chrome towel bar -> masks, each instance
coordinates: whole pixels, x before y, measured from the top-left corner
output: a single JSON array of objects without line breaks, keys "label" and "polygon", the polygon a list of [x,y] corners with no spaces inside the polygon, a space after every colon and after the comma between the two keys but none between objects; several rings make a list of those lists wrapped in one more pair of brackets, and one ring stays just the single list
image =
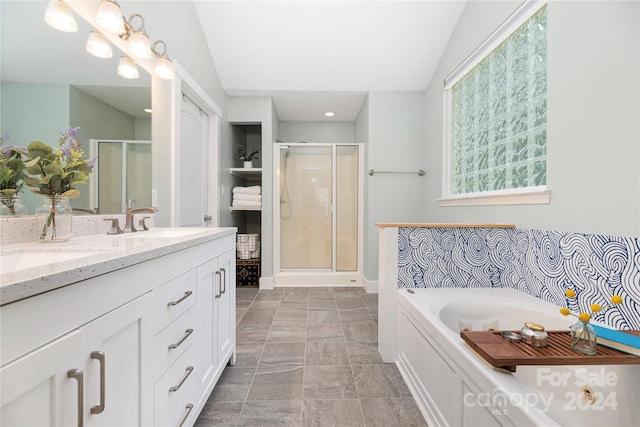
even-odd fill
[{"label": "chrome towel bar", "polygon": [[416,172],[413,171],[377,171],[373,169],[371,169],[367,172],[370,176],[374,176],[376,174],[386,173],[405,174],[415,174],[417,173],[418,176],[423,176],[427,173],[425,171],[421,169]]}]

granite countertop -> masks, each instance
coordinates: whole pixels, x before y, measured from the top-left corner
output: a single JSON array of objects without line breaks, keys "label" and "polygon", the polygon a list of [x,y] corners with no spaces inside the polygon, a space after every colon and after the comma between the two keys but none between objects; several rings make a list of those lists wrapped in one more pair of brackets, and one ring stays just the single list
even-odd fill
[{"label": "granite countertop", "polygon": [[[0,254],[3,267],[0,273],[0,305],[7,304],[80,281],[146,261],[235,233],[237,229],[232,227],[220,228],[153,228],[149,231],[115,235],[99,234],[76,236],[66,242],[56,243],[42,243],[38,241],[3,245]],[[10,271],[9,258],[17,258],[22,256],[34,265]]]}]

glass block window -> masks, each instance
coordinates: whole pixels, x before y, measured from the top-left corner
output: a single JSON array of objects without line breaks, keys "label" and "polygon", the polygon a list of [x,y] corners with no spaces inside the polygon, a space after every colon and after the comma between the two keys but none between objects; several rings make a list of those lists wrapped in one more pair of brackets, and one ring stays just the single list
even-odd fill
[{"label": "glass block window", "polygon": [[498,43],[486,54],[480,56],[477,50],[475,64],[466,66],[463,73],[458,70],[459,78],[445,80],[445,92],[449,91],[448,190],[445,195],[453,196],[546,186],[547,48],[546,36],[547,22],[546,5],[538,9]]}]

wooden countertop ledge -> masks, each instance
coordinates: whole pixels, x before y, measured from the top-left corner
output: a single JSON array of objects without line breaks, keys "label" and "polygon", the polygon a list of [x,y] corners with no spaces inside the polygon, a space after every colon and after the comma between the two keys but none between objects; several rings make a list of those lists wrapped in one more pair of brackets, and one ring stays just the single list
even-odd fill
[{"label": "wooden countertop ledge", "polygon": [[511,228],[509,229],[515,228],[515,224],[484,224],[462,223],[375,223],[375,225],[381,228],[392,227],[426,228]]}]

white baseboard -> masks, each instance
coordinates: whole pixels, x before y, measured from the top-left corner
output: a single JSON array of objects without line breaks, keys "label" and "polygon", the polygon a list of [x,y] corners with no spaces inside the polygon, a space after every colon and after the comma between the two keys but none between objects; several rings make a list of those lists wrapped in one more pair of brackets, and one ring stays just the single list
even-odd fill
[{"label": "white baseboard", "polygon": [[369,281],[369,280],[363,277],[363,287],[367,293],[377,294],[378,292],[378,282],[377,280],[373,281]]},{"label": "white baseboard", "polygon": [[260,277],[259,282],[259,289],[262,290],[272,290],[275,288],[275,284],[274,277]]}]

